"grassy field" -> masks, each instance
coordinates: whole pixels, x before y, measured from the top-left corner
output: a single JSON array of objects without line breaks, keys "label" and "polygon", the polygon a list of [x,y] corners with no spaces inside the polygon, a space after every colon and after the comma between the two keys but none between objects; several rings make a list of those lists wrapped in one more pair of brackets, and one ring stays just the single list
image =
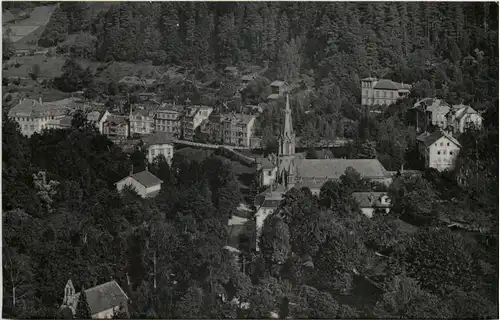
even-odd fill
[{"label": "grassy field", "polygon": [[[13,58],[4,64],[3,69],[3,76],[12,77],[28,77],[34,65],[38,64],[40,67],[40,77],[45,78],[53,78],[61,75],[61,69],[65,62],[64,58],[57,57],[35,56],[27,56],[23,57],[17,57]],[[17,68],[15,66],[16,62],[21,65]]]},{"label": "grassy field", "polygon": [[12,22],[5,25],[5,29],[9,28],[9,35],[16,49],[32,49],[36,48],[36,44],[40,35],[50,19],[52,14],[56,8],[56,6],[38,6],[31,11],[29,18],[18,21],[16,23]]}]

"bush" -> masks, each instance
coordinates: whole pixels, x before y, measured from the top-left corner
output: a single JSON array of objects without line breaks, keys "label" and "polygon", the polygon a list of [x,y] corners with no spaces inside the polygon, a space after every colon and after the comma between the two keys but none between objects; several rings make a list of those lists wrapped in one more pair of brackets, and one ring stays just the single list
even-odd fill
[{"label": "bush", "polygon": [[22,65],[21,64],[17,62],[14,66],[16,67],[14,68],[18,68]]}]

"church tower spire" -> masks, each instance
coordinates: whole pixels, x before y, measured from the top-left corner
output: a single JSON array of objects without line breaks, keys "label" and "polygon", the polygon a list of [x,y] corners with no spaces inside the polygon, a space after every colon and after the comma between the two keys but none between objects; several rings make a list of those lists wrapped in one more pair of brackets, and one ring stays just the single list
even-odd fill
[{"label": "church tower spire", "polygon": [[279,156],[284,156],[291,155],[295,154],[295,134],[293,131],[291,111],[290,106],[288,93],[286,96],[286,100],[285,115],[283,132],[281,133],[279,141],[280,150],[279,151]]}]

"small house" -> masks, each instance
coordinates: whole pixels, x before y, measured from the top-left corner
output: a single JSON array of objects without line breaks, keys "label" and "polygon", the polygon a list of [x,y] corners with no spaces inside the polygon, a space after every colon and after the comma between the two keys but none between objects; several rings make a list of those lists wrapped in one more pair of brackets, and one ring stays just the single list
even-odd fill
[{"label": "small house", "polygon": [[284,96],[290,90],[290,86],[286,82],[278,80],[276,81],[275,81],[270,84],[271,88],[271,93],[268,97],[269,100],[275,100],[282,96]]},{"label": "small house", "polygon": [[163,181],[158,178],[147,170],[135,174],[131,173],[130,175],[115,183],[118,192],[122,192],[123,189],[128,186],[136,191],[141,197],[146,198],[151,198],[156,196],[160,192]]},{"label": "small house", "polygon": [[460,143],[450,134],[440,129],[432,133],[426,132],[417,137],[419,153],[425,162],[425,167],[430,168],[434,168],[440,171],[454,169],[455,162],[461,147]]},{"label": "small house", "polygon": [[372,218],[375,213],[380,210],[388,214],[392,205],[389,197],[386,192],[353,192],[352,196],[359,206],[363,214],[369,218]]}]

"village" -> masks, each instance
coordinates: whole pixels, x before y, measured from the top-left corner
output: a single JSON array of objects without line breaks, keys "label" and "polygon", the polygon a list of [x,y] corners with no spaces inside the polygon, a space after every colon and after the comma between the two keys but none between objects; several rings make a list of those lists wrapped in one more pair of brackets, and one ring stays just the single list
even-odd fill
[{"label": "village", "polygon": [[[5,272],[9,291],[4,301],[9,317],[43,316],[61,318],[324,318],[459,317],[470,302],[469,315],[492,314],[489,298],[495,266],[489,255],[498,243],[492,190],[498,184],[492,152],[498,132],[496,102],[476,74],[486,73],[485,52],[478,49],[463,51],[451,40],[444,58],[434,59],[418,47],[420,66],[402,67],[380,55],[367,65],[363,45],[349,38],[360,51],[346,49],[342,35],[334,46],[329,40],[335,29],[332,17],[317,19],[318,42],[290,35],[299,28],[280,21],[269,41],[258,37],[259,50],[224,33],[236,19],[214,20],[225,12],[210,6],[212,20],[179,18],[192,13],[189,8],[155,4],[169,20],[161,20],[169,34],[165,51],[151,49],[140,58],[125,58],[125,50],[109,50],[103,43],[120,37],[104,31],[125,4],[77,7],[46,4],[3,10],[4,42],[11,46],[3,62],[2,100],[4,136],[4,223],[7,227]],[[191,47],[189,34],[202,39],[203,29],[187,27],[199,24],[225,34],[220,44]],[[70,20],[84,13],[92,26],[81,30]],[[240,21],[271,13],[265,10],[255,13],[250,5]],[[264,41],[280,43],[277,48],[260,44]],[[320,54],[310,52],[315,43],[322,48]],[[482,291],[466,291],[477,282]],[[22,232],[29,234],[29,241],[19,241]],[[190,49],[176,52],[176,43]],[[221,24],[227,29],[215,29],[211,23]],[[146,47],[154,32],[148,29]],[[357,56],[359,67],[347,57]],[[185,35],[179,43],[175,32]],[[334,60],[327,57],[338,49]],[[63,267],[53,264],[64,259]]]}]

